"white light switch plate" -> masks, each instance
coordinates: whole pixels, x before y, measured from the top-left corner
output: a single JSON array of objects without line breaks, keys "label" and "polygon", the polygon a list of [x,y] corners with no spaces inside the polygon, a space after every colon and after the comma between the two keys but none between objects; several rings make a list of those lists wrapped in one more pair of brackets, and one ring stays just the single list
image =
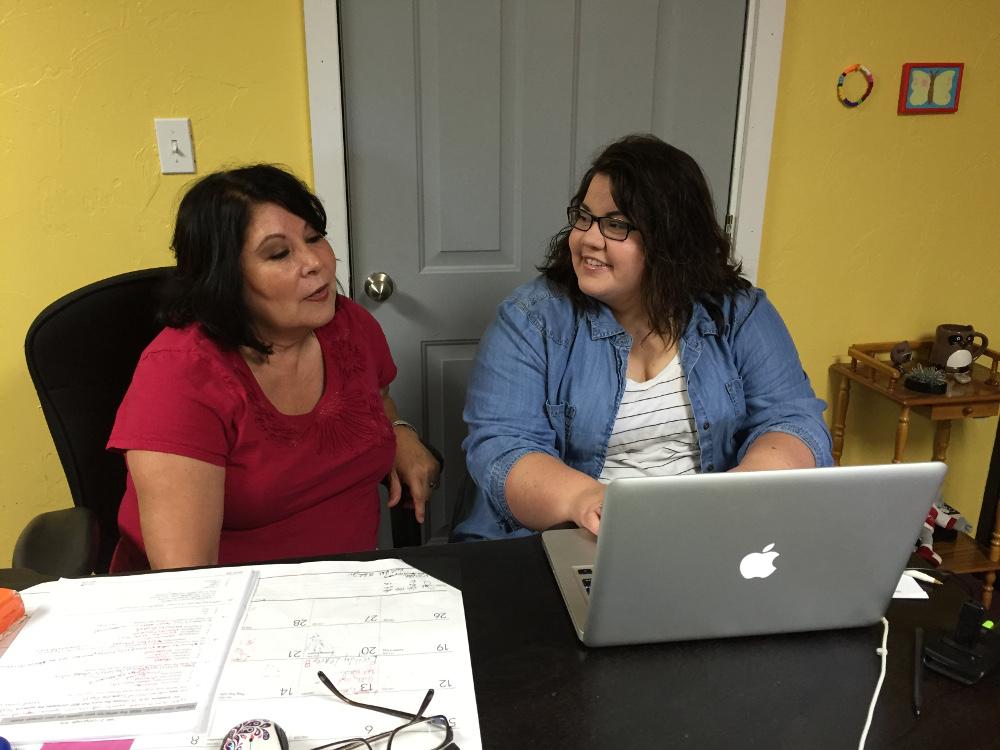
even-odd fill
[{"label": "white light switch plate", "polygon": [[155,118],[154,123],[161,166],[161,173],[166,174],[195,173],[196,169],[189,118]]}]

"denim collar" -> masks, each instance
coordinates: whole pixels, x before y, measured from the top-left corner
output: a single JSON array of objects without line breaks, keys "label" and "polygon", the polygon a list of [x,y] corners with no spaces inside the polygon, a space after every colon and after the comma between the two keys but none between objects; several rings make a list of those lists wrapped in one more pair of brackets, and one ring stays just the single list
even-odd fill
[{"label": "denim collar", "polygon": [[685,337],[696,335],[703,337],[709,335],[719,335],[718,327],[704,306],[700,303],[695,302],[693,308],[692,315],[685,333]]},{"label": "denim collar", "polygon": [[[599,304],[595,310],[589,310],[584,313],[589,325],[592,341],[626,334],[624,329],[606,305]],[[709,335],[718,335],[718,329],[716,324],[702,304],[695,302],[693,306],[692,315],[685,332],[681,338],[688,341],[690,346],[696,339]]]},{"label": "denim collar", "polygon": [[609,308],[602,304],[598,304],[596,310],[586,310],[585,315],[589,324],[592,341],[612,337],[622,334],[626,335],[624,329],[614,316]]}]

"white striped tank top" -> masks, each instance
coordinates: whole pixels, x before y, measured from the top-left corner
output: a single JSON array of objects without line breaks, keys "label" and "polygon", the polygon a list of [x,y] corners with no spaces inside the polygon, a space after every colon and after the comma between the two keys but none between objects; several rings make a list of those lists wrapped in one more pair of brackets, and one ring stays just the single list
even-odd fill
[{"label": "white striped tank top", "polygon": [[606,483],[618,478],[652,476],[661,476],[697,473],[700,467],[700,452],[695,421],[688,393],[686,379],[677,355],[655,378],[641,383],[628,379],[608,444],[607,456],[599,480]]}]

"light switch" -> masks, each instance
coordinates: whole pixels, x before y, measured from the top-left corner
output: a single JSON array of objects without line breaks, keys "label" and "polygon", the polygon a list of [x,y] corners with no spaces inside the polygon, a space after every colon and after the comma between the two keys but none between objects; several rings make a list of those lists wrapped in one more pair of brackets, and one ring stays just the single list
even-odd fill
[{"label": "light switch", "polygon": [[161,172],[165,174],[196,173],[192,138],[189,118],[155,118],[154,123],[161,166]]}]

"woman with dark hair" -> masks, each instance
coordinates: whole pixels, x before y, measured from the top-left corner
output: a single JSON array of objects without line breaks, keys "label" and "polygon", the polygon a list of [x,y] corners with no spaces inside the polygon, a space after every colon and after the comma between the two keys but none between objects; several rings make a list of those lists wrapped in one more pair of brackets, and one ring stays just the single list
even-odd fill
[{"label": "woman with dark hair", "polygon": [[786,327],[762,290],[752,287],[732,260],[729,241],[716,220],[710,190],[700,168],[690,156],[651,135],[632,135],[611,144],[592,162],[568,208],[568,226],[553,237],[541,277],[519,288],[499,306],[497,317],[481,341],[467,396],[465,418],[470,431],[463,447],[478,492],[470,514],[455,531],[456,539],[493,538],[523,534],[569,522],[598,533],[606,484],[615,478],[831,465],[830,436],[821,415],[825,404],[815,397]]},{"label": "woman with dark hair", "polygon": [[180,203],[172,244],[178,265],[161,312],[166,327],[144,351],[117,416],[108,448],[124,452],[128,470],[126,490],[119,512],[120,539],[111,564],[111,572],[271,560],[373,549],[380,513],[378,483],[389,475],[389,506],[400,502],[401,482],[410,488],[418,520],[441,469],[409,425],[400,419],[388,389],[397,372],[381,328],[369,312],[336,292],[336,260],[326,234],[326,214],[318,199],[295,176],[268,164],[209,174],[191,187]]}]

